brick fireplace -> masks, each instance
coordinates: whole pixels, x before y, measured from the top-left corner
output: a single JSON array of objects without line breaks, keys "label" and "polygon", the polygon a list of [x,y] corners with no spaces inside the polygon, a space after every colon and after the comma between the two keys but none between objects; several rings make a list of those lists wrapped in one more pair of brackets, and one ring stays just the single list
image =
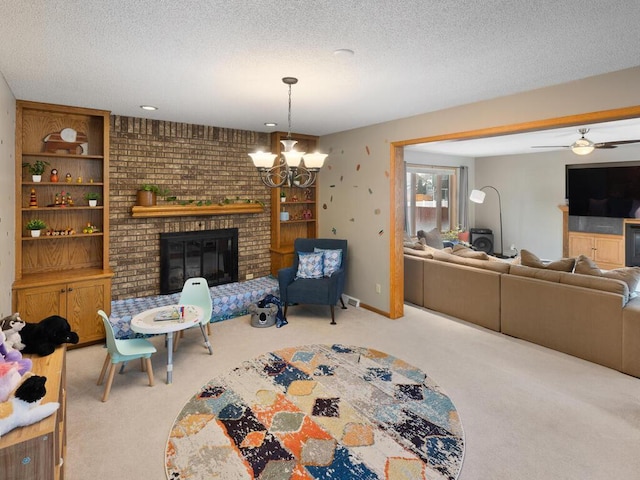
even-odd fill
[{"label": "brick fireplace", "polygon": [[[263,185],[247,153],[270,144],[268,133],[262,133],[120,116],[111,116],[110,135],[110,264],[115,273],[112,286],[113,300],[160,294],[160,235],[167,233],[193,232],[234,228],[238,230],[238,280],[244,280],[248,272],[256,277],[265,276],[270,273],[270,189]],[[241,197],[264,202],[265,206],[263,213],[179,217],[131,218],[131,207],[135,204],[136,190],[142,183],[153,183],[169,189],[181,201],[189,200],[218,202],[225,198]]]}]

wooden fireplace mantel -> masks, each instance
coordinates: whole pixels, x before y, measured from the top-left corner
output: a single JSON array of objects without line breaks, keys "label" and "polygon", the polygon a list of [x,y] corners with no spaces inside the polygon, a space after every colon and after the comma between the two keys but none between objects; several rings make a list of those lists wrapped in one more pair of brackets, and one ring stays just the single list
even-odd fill
[{"label": "wooden fireplace mantel", "polygon": [[238,203],[207,205],[198,206],[196,205],[174,205],[138,206],[133,206],[131,210],[131,216],[137,218],[160,217],[202,216],[242,214],[247,214],[262,213],[264,210],[264,206],[258,203]]}]

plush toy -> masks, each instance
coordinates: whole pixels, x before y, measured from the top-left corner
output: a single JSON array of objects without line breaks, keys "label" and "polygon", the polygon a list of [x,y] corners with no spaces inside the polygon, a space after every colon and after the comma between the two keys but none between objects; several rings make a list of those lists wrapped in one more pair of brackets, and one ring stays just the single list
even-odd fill
[{"label": "plush toy", "polygon": [[6,335],[5,345],[6,345],[17,350],[21,350],[25,347],[21,340],[21,336],[19,332],[23,329],[25,322],[20,317],[18,312],[6,317],[0,321],[0,328]]},{"label": "plush toy", "polygon": [[21,352],[12,348],[8,348],[5,344],[5,336],[4,332],[0,330],[0,364],[5,363],[16,363],[19,369],[20,375],[24,375],[27,372],[31,370],[32,366],[32,362],[30,359],[26,359],[22,358]]},{"label": "plush toy", "polygon": [[9,398],[11,394],[21,382],[22,376],[19,372],[18,365],[16,362],[0,363],[0,403],[5,401]]},{"label": "plush toy", "polygon": [[0,404],[0,437],[3,435],[16,428],[33,424],[51,415],[59,408],[60,404],[56,402],[52,402],[41,405],[40,403],[46,392],[45,386],[46,380],[45,376],[32,375],[29,373],[11,397],[6,401]]},{"label": "plush toy", "polygon": [[21,332],[21,339],[25,346],[22,353],[34,353],[40,356],[46,356],[54,352],[57,347],[65,343],[77,344],[79,340],[79,335],[75,332],[71,331],[71,327],[66,319],[57,315],[53,315],[44,319],[37,323],[26,323]]}]

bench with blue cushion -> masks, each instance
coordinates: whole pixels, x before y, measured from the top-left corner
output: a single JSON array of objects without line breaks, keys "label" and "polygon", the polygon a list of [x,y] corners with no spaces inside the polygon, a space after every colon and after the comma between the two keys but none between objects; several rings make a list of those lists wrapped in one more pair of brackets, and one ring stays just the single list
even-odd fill
[{"label": "bench with blue cushion", "polygon": [[[242,282],[236,282],[210,287],[213,307],[211,322],[217,322],[248,314],[249,305],[256,303],[269,294],[279,296],[278,280],[271,276],[267,276]],[[146,310],[157,307],[178,304],[181,292],[171,294],[118,300],[111,301],[111,314],[109,319],[113,326],[116,338],[122,339],[146,336],[134,333],[131,329],[130,323],[133,316]]]}]

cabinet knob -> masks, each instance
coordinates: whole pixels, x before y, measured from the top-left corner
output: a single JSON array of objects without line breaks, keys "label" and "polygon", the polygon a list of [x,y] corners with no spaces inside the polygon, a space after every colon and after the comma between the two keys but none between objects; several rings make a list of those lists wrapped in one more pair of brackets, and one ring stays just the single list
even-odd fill
[{"label": "cabinet knob", "polygon": [[63,287],[60,291],[60,293],[64,293],[65,291],[65,290]]},{"label": "cabinet knob", "polygon": [[67,291],[69,291],[69,292],[73,291],[73,288],[68,288]]}]

